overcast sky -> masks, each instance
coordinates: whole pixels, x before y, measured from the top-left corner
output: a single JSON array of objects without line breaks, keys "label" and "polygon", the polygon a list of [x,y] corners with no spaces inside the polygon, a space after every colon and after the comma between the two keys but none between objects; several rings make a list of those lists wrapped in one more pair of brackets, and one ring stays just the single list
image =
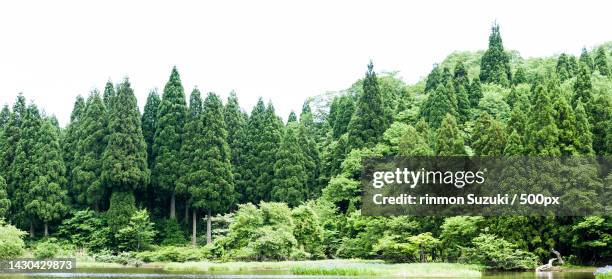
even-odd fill
[{"label": "overcast sky", "polygon": [[63,126],[68,120],[75,96],[86,95],[95,88],[102,89],[108,79],[117,82],[128,76],[142,109],[148,91],[154,88],[162,89],[174,64],[178,67],[187,95],[195,85],[203,92],[213,91],[225,98],[231,90],[235,90],[243,107],[249,112],[259,95],[273,102],[278,113],[285,118],[291,110],[299,110],[305,97],[328,91],[345,89],[364,74],[368,60],[373,59],[376,71],[398,71],[405,81],[411,83],[426,75],[434,64],[454,50],[476,50],[486,48],[490,25],[495,20],[499,21],[505,48],[519,50],[523,57],[546,56],[564,52],[578,54],[582,46],[590,47],[612,39],[612,4],[608,1],[456,1],[356,1],[314,0],[296,1],[265,1],[259,0],[228,1],[4,1],[0,2],[0,105],[12,104],[16,93],[22,92],[48,113],[56,115]]}]

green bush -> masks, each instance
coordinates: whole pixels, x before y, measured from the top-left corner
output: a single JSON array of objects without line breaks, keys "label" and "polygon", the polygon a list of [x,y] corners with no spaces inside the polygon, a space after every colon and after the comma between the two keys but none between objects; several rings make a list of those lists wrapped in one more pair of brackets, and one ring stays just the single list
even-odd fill
[{"label": "green bush", "polygon": [[4,220],[0,218],[0,259],[7,259],[19,256],[24,253],[24,242],[22,238],[27,233],[18,229],[14,225],[6,224]]},{"label": "green bush", "polygon": [[61,225],[59,226],[57,235],[59,238],[69,240],[70,242],[78,247],[84,247],[92,251],[97,252],[109,247],[112,239],[112,235],[107,225],[106,220],[103,215],[88,209],[74,212],[72,217],[63,221]]},{"label": "green bush", "polygon": [[536,267],[537,261],[537,257],[532,253],[518,249],[517,249],[515,245],[503,239],[490,234],[481,234],[472,240],[473,248],[464,248],[464,254],[460,259],[461,261],[476,264],[480,264],[490,269],[521,270],[532,269]]},{"label": "green bush", "polygon": [[291,231],[285,227],[280,227],[274,228],[270,226],[266,226],[259,229],[257,233],[259,234],[257,238],[249,246],[257,256],[257,260],[285,260],[289,259],[297,244],[297,242]]},{"label": "green bush", "polygon": [[161,231],[159,236],[161,241],[161,245],[168,246],[178,246],[186,244],[186,240],[183,231],[182,231],[178,222],[176,219],[168,219],[161,221],[158,225],[158,231]]},{"label": "green bush", "polygon": [[156,232],[153,227],[153,223],[149,219],[149,215],[146,209],[135,211],[129,220],[128,224],[118,230],[115,236],[118,242],[118,247],[124,251],[140,251],[148,248],[151,244]]},{"label": "green bush", "polygon": [[35,247],[33,254],[34,254],[35,258],[40,259],[44,259],[51,258],[55,257],[60,253],[61,249],[60,245],[55,242],[51,240],[48,240],[43,242],[39,242]]},{"label": "green bush", "polygon": [[386,261],[398,263],[401,262],[412,262],[416,261],[415,255],[418,251],[417,246],[411,243],[398,241],[399,236],[391,235],[387,235],[379,239],[378,243],[373,246],[373,251],[379,255],[381,259]]},{"label": "green bush", "polygon": [[179,246],[164,246],[153,250],[154,251],[148,251],[137,253],[135,256],[136,258],[145,262],[175,262],[198,261],[203,260],[207,258],[208,254],[206,248],[199,248]]}]

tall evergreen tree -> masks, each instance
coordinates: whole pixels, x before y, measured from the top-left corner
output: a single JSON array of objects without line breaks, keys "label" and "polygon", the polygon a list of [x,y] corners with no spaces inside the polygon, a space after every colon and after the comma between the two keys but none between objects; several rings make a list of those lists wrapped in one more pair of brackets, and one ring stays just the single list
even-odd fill
[{"label": "tall evergreen tree", "polygon": [[452,96],[454,93],[451,88],[448,88],[441,84],[433,93],[429,95],[427,99],[422,106],[421,115],[426,119],[430,126],[435,128],[439,127],[444,117],[448,114],[457,115],[457,109]]},{"label": "tall evergreen tree", "polygon": [[231,153],[226,140],[227,136],[226,126],[223,116],[223,106],[219,97],[213,93],[209,93],[203,104],[202,121],[206,124],[203,130],[204,146],[201,146],[203,153],[194,160],[196,167],[190,173],[189,186],[188,190],[190,194],[190,203],[193,209],[192,213],[193,229],[193,237],[192,241],[195,245],[197,211],[201,210],[206,212],[207,216],[207,243],[211,243],[212,239],[211,228],[211,217],[213,213],[223,213],[232,205],[234,194],[234,190],[231,161]]},{"label": "tall evergreen tree", "polygon": [[469,92],[469,99],[471,107],[473,108],[478,106],[480,100],[483,96],[480,80],[477,78],[473,78],[472,81],[470,85]]},{"label": "tall evergreen tree", "polygon": [[569,59],[567,55],[563,52],[559,57],[557,61],[556,67],[556,71],[558,76],[561,81],[562,82],[572,77]]},{"label": "tall evergreen tree", "polygon": [[68,187],[73,197],[77,195],[76,189],[73,189],[72,182],[73,170],[75,167],[74,161],[77,149],[78,142],[82,136],[81,125],[81,121],[85,108],[85,99],[80,95],[76,97],[70,118],[70,122],[67,127],[62,142],[63,158],[67,173],[68,181]]},{"label": "tall evergreen tree", "polygon": [[425,92],[431,92],[436,89],[442,83],[442,79],[443,79],[441,70],[439,68],[438,64],[434,64],[434,66],[432,70],[427,77],[426,82],[425,88]]},{"label": "tall evergreen tree", "polygon": [[556,95],[553,107],[555,113],[555,117],[556,125],[559,130],[559,137],[558,142],[560,151],[562,155],[573,155],[577,152],[576,149],[577,134],[576,133],[576,119],[573,111],[571,107],[568,103],[563,96]]},{"label": "tall evergreen tree", "polygon": [[80,122],[81,132],[82,136],[77,144],[74,163],[74,168],[72,172],[72,186],[76,194],[75,198],[78,203],[89,206],[95,210],[99,210],[106,190],[102,182],[101,171],[103,163],[102,158],[106,146],[108,133],[108,116],[102,99],[96,90],[88,98],[86,107]]},{"label": "tall evergreen tree", "polygon": [[113,103],[115,98],[117,94],[114,87],[112,82],[109,79],[105,85],[105,86],[103,94],[103,101],[106,108],[109,112],[113,109]]},{"label": "tall evergreen tree", "polygon": [[112,189],[111,201],[109,208],[109,225],[116,231],[128,222],[135,208],[133,191],[148,184],[150,177],[150,173],[147,167],[146,152],[146,144],[142,133],[140,116],[136,98],[127,77],[118,87],[114,107],[111,111],[108,128],[109,133],[107,146],[103,154],[102,175],[102,182]]},{"label": "tall evergreen tree", "polygon": [[460,122],[465,122],[469,117],[469,110],[471,106],[469,99],[469,94],[470,84],[467,71],[464,66],[462,62],[458,62],[455,67],[455,70],[453,76],[453,85],[457,100],[457,114],[458,112]]},{"label": "tall evergreen tree", "polygon": [[11,113],[9,108],[7,104],[5,104],[0,112],[0,133],[3,132],[4,129],[8,123],[10,119]]},{"label": "tall evergreen tree", "polygon": [[603,94],[594,99],[591,104],[585,104],[585,108],[589,113],[589,124],[590,122],[593,136],[593,149],[597,155],[607,155],[612,153],[612,146],[608,145],[606,139],[609,131],[609,127],[612,126],[612,97],[608,94]]},{"label": "tall evergreen tree", "polygon": [[593,60],[592,58],[585,47],[583,47],[581,53],[579,60],[579,62],[587,66],[588,73],[591,74],[594,70],[595,69]]},{"label": "tall evergreen tree", "polygon": [[292,123],[298,122],[297,121],[297,117],[294,111],[291,111],[288,117],[287,124]]},{"label": "tall evergreen tree", "polygon": [[441,156],[464,155],[466,154],[464,146],[464,141],[459,131],[455,117],[448,113],[443,120],[440,127],[437,131],[436,151],[436,155]]},{"label": "tall evergreen tree", "polygon": [[49,233],[48,226],[50,222],[58,220],[67,212],[67,192],[65,188],[66,181],[65,174],[65,167],[62,158],[58,132],[48,119],[43,119],[40,128],[37,134],[36,145],[34,146],[31,160],[35,163],[27,167],[34,167],[35,178],[27,183],[29,200],[24,203],[24,208],[30,218],[34,217],[44,224],[44,235],[48,237]]},{"label": "tall evergreen tree", "polygon": [[337,106],[332,111],[330,107],[330,116],[333,120],[332,131],[333,138],[337,140],[339,137],[347,132],[348,126],[355,109],[355,105],[352,96],[347,95],[343,95],[335,98],[334,99],[335,102],[337,99]]},{"label": "tall evergreen tree", "polygon": [[176,183],[181,175],[180,170],[180,157],[181,141],[187,113],[187,108],[184,91],[177,68],[173,67],[169,80],[165,86],[161,102],[159,106],[157,117],[156,129],[154,138],[153,151],[155,161],[152,169],[153,185],[159,187],[160,193],[164,193],[170,197],[170,218],[176,218],[176,212],[175,208],[176,198]]},{"label": "tall evergreen tree", "polygon": [[528,82],[526,74],[525,69],[522,65],[518,65],[514,75],[512,79],[512,83],[513,85],[517,85],[522,83],[526,83]]},{"label": "tall evergreen tree", "polygon": [[1,175],[0,177],[0,219],[4,219],[8,217],[9,210],[11,205],[11,202],[8,196],[8,191],[7,185],[5,180]]},{"label": "tall evergreen tree", "polygon": [[16,155],[16,147],[19,140],[21,132],[20,128],[26,113],[26,101],[22,94],[19,94],[13,106],[12,112],[10,114],[9,118],[0,134],[0,176],[4,177],[9,187],[9,193],[15,186],[12,180],[13,173],[9,172]]},{"label": "tall evergreen tree", "polygon": [[499,29],[499,26],[496,22],[491,29],[491,33],[489,37],[489,46],[487,50],[484,54],[481,60],[481,64],[480,81],[486,83],[495,83],[504,86],[510,85],[512,78],[509,55],[504,50],[502,40]]},{"label": "tall evergreen tree", "polygon": [[380,92],[376,75],[374,71],[372,61],[368,65],[368,70],[365,78],[363,82],[363,92],[359,97],[357,102],[355,111],[348,126],[348,141],[352,148],[359,148],[372,146],[378,142],[381,138],[388,125],[386,120],[381,92]]},{"label": "tall evergreen tree", "polygon": [[245,163],[246,143],[246,124],[248,117],[241,109],[235,92],[232,91],[224,108],[224,119],[226,123],[227,131],[228,135],[227,142],[231,152],[231,161],[234,178],[234,184],[237,196],[237,200],[241,202],[247,202],[241,195],[243,193],[242,189],[248,181],[248,176],[244,175],[247,167]]},{"label": "tall evergreen tree", "polygon": [[608,59],[604,49],[601,45],[597,50],[594,59],[594,68],[599,71],[600,74],[604,76],[609,76],[610,74],[610,67],[608,63]]},{"label": "tall evergreen tree", "polygon": [[306,184],[308,178],[304,164],[305,159],[304,154],[300,148],[297,137],[296,132],[298,125],[292,124],[286,127],[284,133],[274,166],[274,176],[271,197],[273,201],[285,202],[292,207],[299,205],[305,198],[308,190]]},{"label": "tall evergreen tree", "polygon": [[509,156],[517,155],[521,155],[525,152],[524,151],[522,140],[516,130],[512,130],[509,137],[508,138],[507,143],[504,149],[504,155]]},{"label": "tall evergreen tree", "polygon": [[550,100],[548,93],[543,84],[537,84],[535,90],[533,103],[530,114],[527,130],[528,131],[527,146],[529,153],[533,155],[556,156],[560,155],[558,140],[558,130],[554,118],[554,113],[552,103]]},{"label": "tall evergreen tree", "polygon": [[588,68],[585,64],[581,63],[578,74],[576,80],[574,84],[574,94],[572,98],[572,104],[574,108],[579,100],[580,101],[586,104],[590,102],[592,98],[591,96],[592,86],[590,74]]},{"label": "tall evergreen tree", "polygon": [[586,155],[590,155],[594,153],[593,151],[592,134],[591,129],[586,112],[582,103],[578,102],[575,110],[576,124],[576,131],[577,137],[575,143],[575,148],[578,154]]},{"label": "tall evergreen tree", "polygon": [[153,147],[157,121],[157,117],[159,105],[161,101],[160,97],[156,90],[152,90],[149,94],[147,98],[146,103],[144,107],[144,112],[142,116],[141,122],[143,134],[145,141],[147,145],[147,151],[148,165],[153,167],[154,160]]}]

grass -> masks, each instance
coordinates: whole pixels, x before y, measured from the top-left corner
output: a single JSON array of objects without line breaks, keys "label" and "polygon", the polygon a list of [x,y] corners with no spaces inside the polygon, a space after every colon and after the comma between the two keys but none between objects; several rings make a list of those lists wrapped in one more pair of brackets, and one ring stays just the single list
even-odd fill
[{"label": "grass", "polygon": [[480,277],[481,274],[479,266],[445,263],[421,263],[399,264],[388,264],[381,261],[353,260],[323,260],[319,261],[296,261],[274,262],[229,262],[225,263],[205,262],[169,263],[163,265],[166,271],[183,272],[236,272],[240,273],[247,272],[282,272],[286,274],[301,275],[322,275],[345,276],[373,276],[396,277]]}]

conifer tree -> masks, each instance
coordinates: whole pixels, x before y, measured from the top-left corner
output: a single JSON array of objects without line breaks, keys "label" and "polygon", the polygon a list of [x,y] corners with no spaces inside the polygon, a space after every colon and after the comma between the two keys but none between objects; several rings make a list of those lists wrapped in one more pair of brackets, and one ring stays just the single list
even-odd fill
[{"label": "conifer tree", "polygon": [[578,154],[585,155],[591,155],[595,152],[593,152],[592,134],[591,129],[586,112],[582,103],[578,102],[575,110],[576,124],[576,131],[577,137],[575,141],[575,148]]},{"label": "conifer tree", "polygon": [[519,155],[523,154],[524,150],[523,149],[522,140],[516,130],[512,130],[509,137],[508,138],[507,143],[504,150],[504,155],[509,156],[515,155]]},{"label": "conifer tree", "polygon": [[170,197],[170,218],[176,218],[176,212],[175,208],[176,198],[176,183],[180,177],[180,158],[181,140],[183,136],[183,130],[187,114],[187,106],[183,87],[176,66],[172,70],[169,80],[165,86],[161,102],[158,109],[156,127],[153,146],[154,162],[152,169],[153,185],[159,188],[160,194],[164,193]]},{"label": "conifer tree", "polygon": [[197,211],[205,211],[207,215],[207,244],[211,243],[212,239],[211,228],[211,217],[213,213],[224,213],[232,205],[234,194],[234,188],[231,161],[231,154],[227,142],[227,134],[225,122],[223,116],[223,106],[219,97],[213,93],[209,93],[203,104],[202,117],[202,121],[206,124],[202,132],[202,136],[204,140],[204,145],[200,147],[202,152],[201,155],[196,157],[193,163],[196,167],[191,169],[189,173],[189,185],[188,189],[190,196],[190,202],[192,209],[193,234],[192,242],[195,246]]},{"label": "conifer tree", "polygon": [[288,117],[287,124],[292,123],[298,122],[297,121],[297,117],[294,111],[291,111]]},{"label": "conifer tree", "polygon": [[71,177],[72,181],[72,186],[76,194],[75,198],[78,203],[89,206],[95,210],[99,210],[101,205],[102,199],[106,190],[102,182],[101,171],[103,163],[102,158],[107,143],[108,129],[108,116],[102,99],[96,90],[89,97],[82,117],[80,123],[81,132],[82,136],[76,147],[74,166]]},{"label": "conifer tree", "polygon": [[[135,200],[134,196],[133,191],[124,189],[115,189],[112,193],[110,198],[110,202],[109,209],[106,213],[107,221],[110,229],[112,233],[116,234],[121,229],[128,225],[131,217],[136,211]],[[118,92],[118,100],[120,93]]]},{"label": "conifer tree", "polygon": [[9,171],[16,155],[16,147],[21,135],[21,125],[26,114],[26,101],[22,94],[19,94],[14,104],[8,120],[0,134],[0,176],[4,177],[10,189],[14,189],[15,187],[12,177],[15,174]]},{"label": "conifer tree", "polygon": [[335,102],[337,99],[337,107],[334,111],[330,111],[330,115],[333,115],[333,126],[332,124],[333,133],[332,131],[333,138],[337,140],[339,137],[347,132],[348,125],[354,112],[355,106],[354,102],[352,97],[347,95],[342,95],[342,96],[334,98]]},{"label": "conifer tree", "polygon": [[522,65],[518,65],[512,80],[512,84],[515,85],[516,85],[523,83],[528,83],[525,70],[523,66]]},{"label": "conifer tree", "polygon": [[76,189],[73,189],[72,182],[73,170],[75,167],[74,161],[77,149],[78,142],[82,136],[81,125],[80,125],[82,116],[85,109],[85,101],[83,97],[79,95],[75,100],[69,123],[66,129],[64,137],[62,142],[63,158],[67,173],[69,188],[73,197],[77,195]]},{"label": "conifer tree", "polygon": [[9,210],[11,205],[11,202],[8,196],[8,188],[5,180],[1,175],[0,178],[0,219],[4,219],[8,217]]},{"label": "conifer tree", "polygon": [[297,138],[296,131],[298,128],[296,124],[292,124],[285,129],[274,167],[275,170],[271,197],[273,201],[285,202],[291,207],[299,205],[305,198],[308,191],[306,184],[308,177],[304,165],[304,154],[300,148]]},{"label": "conifer tree", "polygon": [[585,104],[585,109],[589,114],[589,124],[590,122],[593,136],[593,149],[597,155],[606,155],[612,153],[612,146],[606,144],[606,140],[612,120],[612,99],[610,95],[603,94],[594,99],[591,104]]},{"label": "conifer tree", "polygon": [[106,108],[109,113],[113,108],[113,102],[117,94],[113,85],[111,81],[109,79],[105,85],[104,91],[103,94],[103,101]]},{"label": "conifer tree", "polygon": [[[307,175],[306,188],[307,188],[306,193],[308,198],[313,198],[317,197],[320,191],[320,183],[319,179],[321,170],[321,162],[320,153],[312,133],[307,130],[307,127],[304,122],[300,121],[297,125],[297,141],[301,152],[302,152],[304,169]],[[299,120],[305,120],[312,116],[309,114]]]},{"label": "conifer tree", "polygon": [[404,135],[403,134],[399,141],[398,151],[399,155],[406,156],[428,156],[433,155],[433,152],[427,143],[427,139],[422,135],[412,126],[408,126]]},{"label": "conifer tree", "polygon": [[256,204],[264,197],[260,195],[256,182],[259,175],[260,169],[259,167],[261,159],[259,156],[260,145],[263,140],[263,130],[266,117],[265,116],[265,105],[262,98],[259,98],[257,103],[253,108],[247,122],[246,130],[245,151],[242,164],[242,179],[238,181],[237,189],[240,193],[242,202],[250,202]]},{"label": "conifer tree", "polygon": [[597,50],[594,59],[594,68],[599,71],[600,74],[604,76],[609,76],[610,74],[610,68],[608,63],[608,59],[604,49],[601,45]]},{"label": "conifer tree", "polygon": [[477,78],[473,78],[471,84],[470,83],[469,94],[469,98],[470,104],[472,108],[477,107],[480,100],[483,96],[480,80]]},{"label": "conifer tree", "polygon": [[558,140],[558,130],[555,123],[553,107],[549,97],[548,93],[542,84],[537,84],[535,88],[533,104],[531,110],[527,129],[528,133],[527,144],[528,152],[533,155],[556,156],[560,155]]},{"label": "conifer tree", "polygon": [[144,107],[144,112],[141,121],[143,136],[147,145],[147,151],[148,165],[153,166],[154,161],[153,146],[155,133],[156,129],[158,108],[161,101],[160,97],[156,90],[152,90],[149,94],[147,98],[146,103]]},{"label": "conifer tree", "polygon": [[5,104],[0,112],[0,132],[1,134],[8,123],[10,119],[11,113],[9,108],[7,104]]},{"label": "conifer tree", "polygon": [[593,72],[595,68],[594,63],[592,58],[588,52],[585,47],[583,47],[581,53],[579,60],[580,63],[585,65],[589,75]]},{"label": "conifer tree", "polygon": [[243,191],[239,189],[245,187],[245,183],[248,183],[248,176],[244,175],[246,171],[245,157],[246,149],[246,124],[248,117],[241,109],[235,92],[232,91],[224,108],[224,119],[226,123],[227,131],[228,135],[227,142],[231,152],[231,162],[233,171],[235,191],[238,197],[237,198],[241,203],[247,201],[241,195]]},{"label": "conifer tree", "polygon": [[520,106],[517,105],[512,109],[510,118],[507,124],[506,134],[510,134],[514,131],[516,131],[521,143],[524,144],[524,137],[526,133],[527,120],[527,116]]},{"label": "conifer tree", "polygon": [[558,75],[561,82],[562,82],[572,77],[571,73],[570,64],[568,56],[564,53],[562,53],[559,57],[557,61],[556,68],[557,75]]},{"label": "conifer tree", "polygon": [[480,81],[484,83],[495,83],[504,86],[510,85],[512,78],[509,55],[504,50],[501,36],[499,30],[499,26],[496,22],[491,29],[491,33],[489,37],[489,46],[487,50],[484,54],[481,60],[481,64]]},{"label": "conifer tree", "polygon": [[464,65],[461,61],[456,64],[455,69],[453,76],[453,85],[457,100],[457,111],[459,118],[460,122],[465,122],[469,117],[469,110],[471,106],[469,99],[469,94],[470,84],[467,71]]},{"label": "conifer tree", "polygon": [[449,91],[444,85],[440,85],[433,93],[429,95],[422,107],[421,115],[426,119],[430,126],[435,128],[439,127],[443,119],[447,114],[456,115],[457,113],[456,105],[453,103],[452,94],[453,96],[452,87]]},{"label": "conifer tree", "polygon": [[[118,86],[117,95],[115,99],[116,105],[111,111],[109,119],[107,145],[102,157],[102,182],[108,187],[112,189],[111,201],[109,211],[122,211],[117,208],[113,208],[113,204],[119,206],[119,203],[113,203],[113,197],[118,200],[125,201],[133,201],[133,191],[147,185],[150,177],[150,173],[147,167],[146,152],[146,144],[142,133],[140,115],[137,104],[137,101],[130,84],[127,78]],[[129,205],[121,205],[121,207],[127,207],[134,208],[133,204]],[[123,216],[127,222],[131,216]]]},{"label": "conifer tree", "polygon": [[30,160],[34,163],[28,168],[34,168],[35,178],[25,185],[28,187],[28,199],[24,205],[24,209],[31,218],[33,217],[42,222],[44,226],[44,235],[48,237],[49,233],[48,226],[50,222],[58,220],[67,212],[68,208],[66,204],[67,200],[67,192],[65,188],[66,181],[65,174],[65,167],[62,158],[58,132],[48,119],[41,119],[40,129],[37,133],[36,145],[33,148]]},{"label": "conifer tree", "polygon": [[372,146],[379,141],[388,125],[385,115],[384,107],[381,93],[379,89],[376,73],[373,70],[373,65],[370,61],[363,83],[363,92],[359,97],[357,102],[355,111],[348,126],[348,141],[352,149]]},{"label": "conifer tree", "polygon": [[440,127],[437,131],[436,151],[436,155],[441,156],[464,155],[466,154],[464,146],[464,141],[460,134],[455,117],[448,113],[443,120]]},{"label": "conifer tree", "polygon": [[269,102],[264,113],[264,123],[262,137],[262,142],[258,143],[260,160],[258,166],[258,174],[256,182],[257,188],[259,193],[258,196],[263,197],[264,200],[270,200],[271,188],[274,177],[274,169],[276,157],[282,139],[283,127],[282,122],[276,114],[273,106],[271,102]]},{"label": "conifer tree", "polygon": [[559,137],[558,142],[560,151],[562,155],[574,155],[576,152],[576,147],[575,145],[577,140],[576,127],[576,119],[573,110],[564,97],[557,95],[556,94],[553,108],[555,113],[555,117],[556,125],[559,131]]},{"label": "conifer tree", "polygon": [[579,100],[587,105],[592,99],[591,94],[592,86],[590,74],[588,68],[585,64],[581,63],[577,77],[574,86],[574,94],[572,98],[572,104],[574,108]]},{"label": "conifer tree", "polygon": [[437,64],[434,64],[434,66],[432,70],[429,74],[426,80],[425,91],[426,92],[431,92],[437,88],[442,82],[442,73]]},{"label": "conifer tree", "polygon": [[569,70],[571,77],[575,77],[577,75],[579,67],[578,61],[574,55],[568,55],[568,62]]}]

